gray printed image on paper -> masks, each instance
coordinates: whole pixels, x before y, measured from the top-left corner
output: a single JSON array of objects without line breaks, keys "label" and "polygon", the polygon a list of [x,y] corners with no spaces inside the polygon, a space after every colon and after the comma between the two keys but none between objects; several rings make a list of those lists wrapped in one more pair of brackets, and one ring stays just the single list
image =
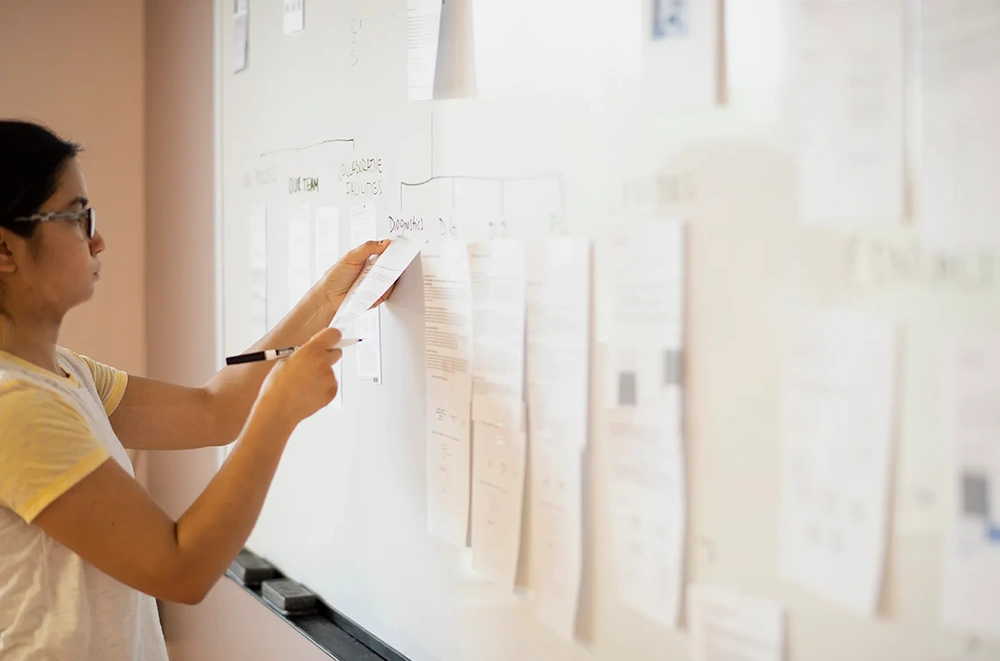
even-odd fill
[{"label": "gray printed image on paper", "polygon": [[618,402],[619,406],[624,406],[633,407],[637,405],[637,374],[632,371],[624,371],[619,373]]},{"label": "gray printed image on paper", "polygon": [[666,350],[663,355],[664,362],[663,365],[663,386],[681,385],[682,373],[682,356],[680,352],[675,350]]},{"label": "gray printed image on paper", "polygon": [[981,517],[988,520],[990,516],[989,499],[989,484],[988,479],[985,475],[965,473],[962,479],[963,512],[967,515]]},{"label": "gray printed image on paper", "polygon": [[653,7],[653,40],[663,40],[689,36],[690,24],[691,0],[654,0]]}]

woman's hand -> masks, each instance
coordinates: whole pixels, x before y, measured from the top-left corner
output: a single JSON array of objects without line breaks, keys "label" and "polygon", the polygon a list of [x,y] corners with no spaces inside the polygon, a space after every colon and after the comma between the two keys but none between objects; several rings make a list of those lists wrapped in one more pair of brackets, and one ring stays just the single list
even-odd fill
[{"label": "woman's hand", "polygon": [[333,348],[341,338],[341,332],[335,328],[326,328],[315,335],[288,358],[280,359],[263,383],[255,408],[273,421],[282,423],[291,429],[330,403],[335,397],[339,387],[332,367],[341,357],[341,350]]},{"label": "woman's hand", "polygon": [[[328,300],[337,308],[343,300],[370,258],[382,254],[391,242],[387,239],[382,241],[370,241],[363,243],[346,254],[333,266],[327,271],[318,285],[325,294]],[[389,298],[393,288],[392,287],[371,307],[376,307]]]}]

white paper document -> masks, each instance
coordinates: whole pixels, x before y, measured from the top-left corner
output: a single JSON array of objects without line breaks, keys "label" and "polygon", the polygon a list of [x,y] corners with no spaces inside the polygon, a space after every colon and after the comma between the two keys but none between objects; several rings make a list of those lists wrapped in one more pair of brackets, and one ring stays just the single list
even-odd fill
[{"label": "white paper document", "polygon": [[399,278],[420,251],[424,241],[398,238],[393,240],[383,253],[366,265],[346,296],[331,324],[339,328],[349,327],[371,308]]},{"label": "white paper document", "polygon": [[988,0],[923,0],[921,5],[923,157],[921,161],[920,212],[921,226],[928,245],[943,250],[979,250],[1000,248],[1000,127],[996,120],[1000,106],[1000,3]]},{"label": "white paper document", "polygon": [[246,68],[247,60],[249,25],[249,0],[235,0],[233,19],[232,66],[233,72],[239,72]]},{"label": "white paper document", "polygon": [[339,212],[338,207],[317,207],[315,211],[313,231],[314,240],[313,245],[313,282],[317,281],[341,258]]},{"label": "white paper document", "polygon": [[591,246],[587,240],[562,238],[532,246],[528,256],[527,333],[527,398],[529,409],[529,444],[531,455],[531,589],[536,616],[567,640],[575,635],[582,571],[582,458],[588,441],[591,273]]},{"label": "white paper document", "polygon": [[534,612],[539,619],[566,640],[575,639],[583,564],[582,531],[583,492],[582,479],[582,450],[567,448],[556,449],[547,445],[531,448],[531,542],[530,547],[531,587]]},{"label": "white paper document", "polygon": [[521,540],[523,499],[525,483],[526,431],[522,423],[515,427],[498,427],[485,422],[473,421],[473,452],[471,538],[474,570],[506,589],[513,590],[517,573]]},{"label": "white paper document", "polygon": [[355,323],[355,336],[363,340],[360,344],[356,345],[356,355],[357,377],[359,381],[382,384],[381,337],[381,309],[374,309],[360,315]]},{"label": "white paper document", "polygon": [[304,29],[304,6],[305,0],[284,0],[283,11],[283,31],[285,35],[293,34]]},{"label": "white paper document", "polygon": [[803,308],[789,312],[781,368],[781,479],[779,573],[785,578],[813,590],[840,605],[862,615],[874,616],[879,599],[885,563],[890,496],[889,485],[894,425],[896,347],[895,328],[890,322],[847,310]]},{"label": "white paper document", "polygon": [[520,547],[526,452],[525,410],[523,393],[526,289],[525,254],[521,244],[511,240],[498,240],[468,245],[473,317],[473,383],[472,387],[473,455],[472,531],[473,569],[499,585],[513,590],[517,570]]},{"label": "white paper document", "polygon": [[[614,234],[600,244],[600,254],[606,259],[604,271],[607,275],[610,303],[607,307],[608,318],[608,380],[605,394],[610,407],[650,409],[661,406],[664,400],[676,400],[680,396],[682,374],[684,315],[684,230],[680,220],[662,220],[630,225],[630,231]],[[671,421],[679,428],[679,418]]]},{"label": "white paper document", "polygon": [[312,255],[312,235],[311,210],[308,205],[298,205],[291,208],[287,221],[288,245],[287,281],[289,308],[293,308],[303,297],[313,284],[311,263]]},{"label": "white paper document", "polygon": [[682,385],[684,272],[684,234],[680,221],[660,221],[641,224],[631,232],[612,235],[602,246],[606,261],[611,302],[608,348],[606,434],[612,466],[610,489],[615,581],[618,598],[622,603],[665,626],[677,626],[684,581],[683,572],[686,525],[686,481],[682,431],[683,393]]},{"label": "white paper document", "polygon": [[474,352],[473,371],[473,419],[503,428],[520,429],[524,402],[523,384],[526,301],[526,277],[524,248],[519,242],[507,239],[469,244],[469,259],[473,306]]},{"label": "white paper document", "polygon": [[710,108],[719,101],[719,58],[724,49],[720,47],[719,38],[721,32],[719,26],[721,13],[719,0],[653,0],[648,5],[651,10],[650,20],[645,24],[649,38],[634,40],[644,44],[642,59],[644,94],[657,97],[663,106],[674,109]]},{"label": "white paper document", "polygon": [[617,597],[620,603],[664,626],[677,626],[684,582],[684,553],[686,534],[686,483],[682,442],[678,422],[680,418],[680,395],[664,398],[661,409],[617,407],[606,411],[606,434],[611,447],[612,481],[609,489],[614,580]]},{"label": "white paper document", "polygon": [[[343,302],[333,321],[333,325],[343,329],[347,333],[364,340],[355,352],[357,377],[359,381],[369,382],[378,384],[382,382],[381,367],[381,311],[369,309],[388,289],[402,271],[400,271],[379,295],[369,301],[372,292],[362,289],[360,299],[353,288]],[[353,206],[350,211],[350,245],[352,249],[368,241],[377,239],[375,204],[363,204]],[[369,263],[354,284],[354,288],[361,288],[362,278],[368,278],[374,264]],[[374,280],[367,285],[369,289],[376,284]],[[413,251],[410,262],[417,252]],[[392,259],[384,264],[391,265]]]},{"label": "white paper document", "polygon": [[586,446],[588,431],[589,371],[591,279],[591,244],[586,240],[574,238],[557,238],[542,244],[532,245],[528,254],[527,316],[526,320],[527,352],[526,362],[529,409],[533,427],[532,443],[552,443],[580,449]]},{"label": "white paper document", "polygon": [[691,643],[691,661],[782,661],[785,657],[785,619],[783,607],[775,601],[747,596],[732,588],[699,585],[690,587],[688,595],[688,625]]},{"label": "white paper document", "polygon": [[467,544],[470,501],[471,460],[470,425],[472,382],[472,308],[469,264],[466,244],[462,241],[451,240],[424,246],[421,257],[424,282],[427,433],[427,532],[463,548]]},{"label": "white paper document", "polygon": [[267,208],[263,205],[254,205],[248,215],[248,229],[250,256],[250,314],[253,342],[260,340],[269,330],[268,321],[267,220]]},{"label": "white paper document", "polygon": [[724,12],[726,101],[728,106],[738,103],[749,95],[759,97],[761,92],[768,93],[779,90],[786,83],[789,60],[786,53],[788,46],[784,21],[790,4],[785,0],[756,0],[752,2],[726,3]]},{"label": "white paper document", "polygon": [[350,249],[355,248],[367,241],[371,241],[377,239],[376,216],[376,212],[374,204],[362,204],[351,207],[350,212]]},{"label": "white paper document", "polygon": [[[317,207],[315,211],[313,231],[314,240],[313,245],[313,270],[312,281],[317,282],[341,258],[340,241],[339,211],[337,207]],[[342,372],[343,360],[334,365],[334,372],[340,387],[336,396],[330,405],[335,408],[343,408],[343,383]]]},{"label": "white paper document", "polygon": [[952,346],[945,365],[946,382],[944,401],[953,498],[951,504],[945,556],[942,596],[942,618],[945,625],[974,636],[1000,637],[1000,335],[982,335],[959,338]]},{"label": "white paper document", "polygon": [[443,0],[407,0],[407,45],[408,67],[408,100],[413,101],[433,100]]},{"label": "white paper document", "polygon": [[793,39],[789,54],[792,77],[792,110],[798,153],[798,188],[801,212],[807,224],[849,227],[881,222],[899,222],[904,212],[903,35],[903,0],[867,0],[860,2],[802,1],[794,3],[793,18],[789,25]]}]

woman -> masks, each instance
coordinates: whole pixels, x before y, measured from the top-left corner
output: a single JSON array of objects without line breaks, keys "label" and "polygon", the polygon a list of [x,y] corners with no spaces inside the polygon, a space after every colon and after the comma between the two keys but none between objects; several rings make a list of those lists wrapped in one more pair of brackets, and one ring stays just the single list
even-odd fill
[{"label": "woman", "polygon": [[[167,655],[157,616],[155,598],[192,604],[200,602],[244,545],[256,520],[285,445],[297,424],[331,402],[338,388],[331,366],[340,358],[338,331],[327,326],[366,260],[384,250],[389,241],[367,243],[348,253],[254,349],[305,344],[301,350],[285,360],[226,367],[201,388],[187,388],[127,374],[57,346],[60,328],[67,311],[91,298],[99,276],[105,241],[97,229],[75,145],[34,124],[0,120],[0,658],[10,661],[25,659],[164,660]],[[238,440],[227,461],[193,505],[176,522],[167,516],[135,480],[125,449],[185,449],[229,444]]]}]

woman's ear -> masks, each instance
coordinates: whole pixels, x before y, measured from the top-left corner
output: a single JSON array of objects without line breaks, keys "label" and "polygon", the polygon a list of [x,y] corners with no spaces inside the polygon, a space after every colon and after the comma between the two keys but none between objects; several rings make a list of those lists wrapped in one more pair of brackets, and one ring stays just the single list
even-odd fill
[{"label": "woman's ear", "polygon": [[17,265],[15,257],[10,244],[13,233],[7,228],[0,227],[0,273],[13,273],[17,271]]}]

